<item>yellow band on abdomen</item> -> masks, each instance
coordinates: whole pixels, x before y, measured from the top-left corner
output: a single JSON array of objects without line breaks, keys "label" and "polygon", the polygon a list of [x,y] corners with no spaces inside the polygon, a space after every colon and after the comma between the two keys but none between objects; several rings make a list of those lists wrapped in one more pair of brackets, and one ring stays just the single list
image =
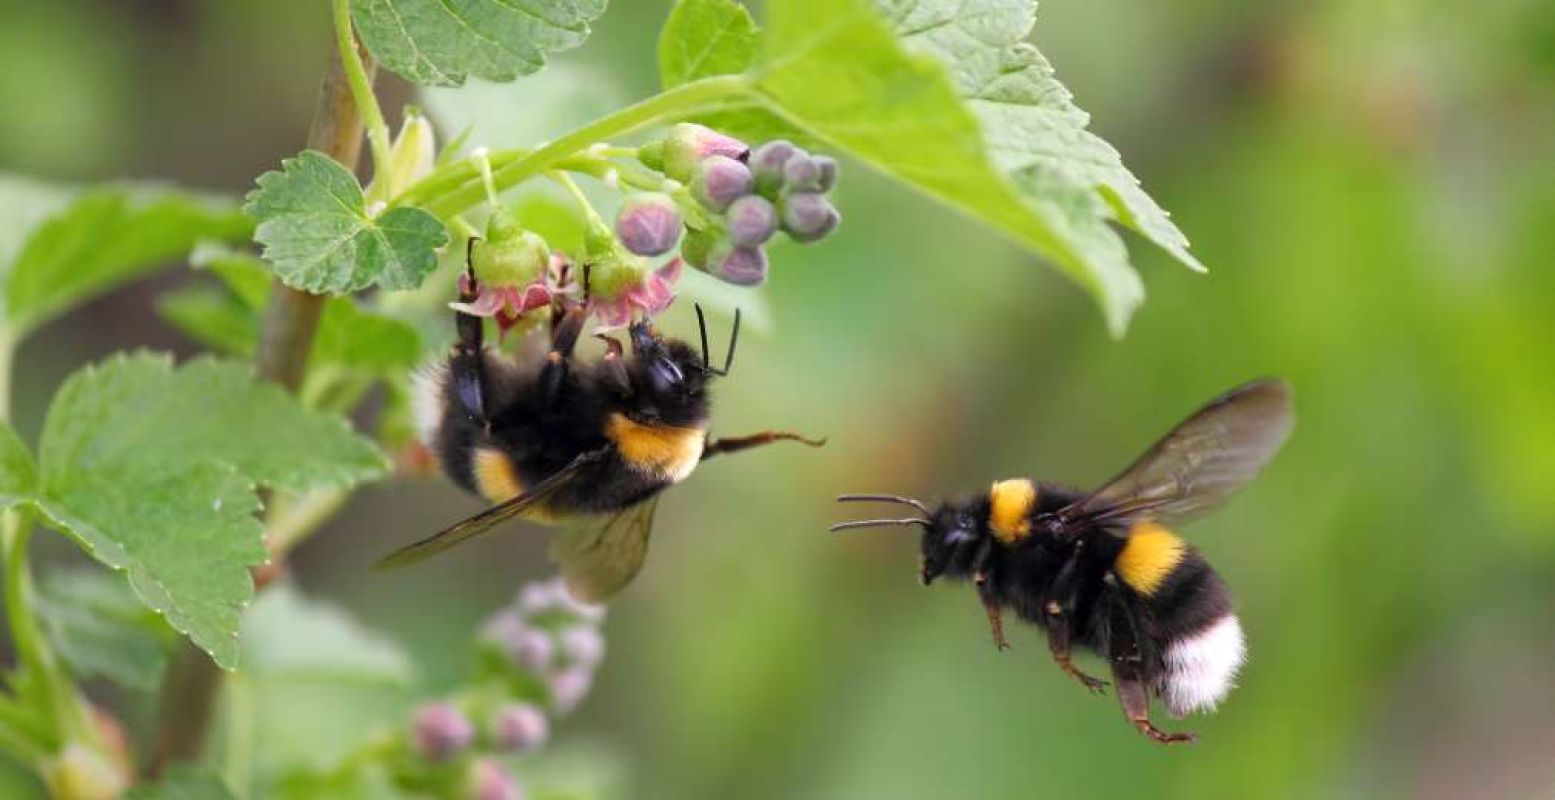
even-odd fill
[{"label": "yellow band on abdomen", "polygon": [[1180,563],[1186,554],[1187,544],[1160,524],[1147,521],[1135,524],[1129,531],[1127,542],[1115,561],[1114,571],[1126,585],[1143,595],[1152,595]]}]

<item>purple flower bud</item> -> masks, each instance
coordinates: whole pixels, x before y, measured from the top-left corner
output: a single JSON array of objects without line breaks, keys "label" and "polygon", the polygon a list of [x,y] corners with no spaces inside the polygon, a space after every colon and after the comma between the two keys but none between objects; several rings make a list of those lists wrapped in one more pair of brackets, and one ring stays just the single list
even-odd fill
[{"label": "purple flower bud", "polygon": [[481,759],[473,765],[468,782],[469,788],[466,796],[472,800],[523,800],[525,795],[515,778],[499,763],[493,760]]},{"label": "purple flower bud", "polygon": [[721,155],[736,159],[743,159],[750,151],[745,143],[701,125],[690,123],[681,123],[672,127],[662,147],[662,171],[666,176],[683,183],[687,183],[696,164],[712,155]]},{"label": "purple flower bud", "polygon": [[779,223],[777,211],[770,201],[760,195],[748,195],[734,202],[729,208],[725,216],[729,239],[737,247],[758,247],[767,241],[776,232]]},{"label": "purple flower bud", "polygon": [[445,761],[469,747],[474,737],[474,730],[471,723],[458,707],[448,702],[435,702],[424,705],[416,712],[413,722],[413,741],[418,752],[429,761]]},{"label": "purple flower bud", "polygon": [[587,695],[592,686],[593,670],[586,668],[574,667],[561,670],[551,675],[547,681],[551,708],[555,714],[566,714],[576,708]]},{"label": "purple flower bud", "polygon": [[557,639],[563,659],[570,666],[593,668],[597,666],[603,658],[605,650],[604,636],[592,625],[584,624],[568,627],[559,633]]},{"label": "purple flower bud", "polygon": [[530,582],[521,589],[518,598],[518,605],[525,614],[532,615],[545,612],[561,606],[566,600],[565,588],[559,580]]},{"label": "purple flower bud", "polygon": [[543,745],[549,736],[549,720],[539,707],[528,703],[513,703],[499,707],[492,720],[492,739],[498,749],[508,752],[527,752]]},{"label": "purple flower bud", "polygon": [[551,636],[543,630],[527,628],[515,636],[506,652],[508,656],[517,667],[530,672],[540,672],[549,668],[554,661],[555,647]]},{"label": "purple flower bud", "polygon": [[835,159],[827,156],[814,156],[810,159],[818,167],[820,175],[818,185],[819,191],[828,192],[834,187],[838,172],[838,165]]},{"label": "purple flower bud", "polygon": [[841,216],[823,195],[816,193],[800,192],[784,196],[782,203],[782,227],[795,242],[810,243],[825,237],[838,225]]},{"label": "purple flower bud", "polygon": [[820,190],[821,174],[821,166],[812,157],[796,155],[786,162],[783,169],[784,181],[784,189],[790,192],[811,191],[816,191]]},{"label": "purple flower bud", "polygon": [[616,218],[616,234],[624,246],[633,253],[644,256],[658,256],[673,249],[681,234],[682,220],[673,200],[667,195],[657,192],[636,194],[630,197],[623,203]]},{"label": "purple flower bud", "polygon": [[789,141],[780,139],[764,143],[751,152],[748,163],[755,180],[756,190],[763,195],[774,196],[783,185],[785,164],[796,155],[803,155],[802,151]]},{"label": "purple flower bud", "polygon": [[700,162],[692,172],[690,187],[691,194],[701,205],[715,212],[723,212],[736,200],[752,192],[754,185],[754,179],[747,165],[726,156],[715,155]]},{"label": "purple flower bud", "polygon": [[747,286],[759,285],[765,281],[768,268],[768,261],[765,251],[758,247],[737,247],[726,240],[714,246],[709,254],[709,263],[706,271],[723,281],[736,285]]}]

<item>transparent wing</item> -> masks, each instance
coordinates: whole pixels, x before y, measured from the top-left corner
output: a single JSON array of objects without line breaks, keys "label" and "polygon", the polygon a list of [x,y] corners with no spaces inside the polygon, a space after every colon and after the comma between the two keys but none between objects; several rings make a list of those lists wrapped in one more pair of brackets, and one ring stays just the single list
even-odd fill
[{"label": "transparent wing", "polygon": [[1264,380],[1250,383],[1222,395],[1177,426],[1123,472],[1087,496],[1058,512],[1059,521],[1067,525],[1119,524],[1143,518],[1171,521],[1190,518],[1215,508],[1251,480],[1266,466],[1287,439],[1294,422],[1291,389],[1281,380]]},{"label": "transparent wing", "polygon": [[373,569],[381,571],[396,569],[423,561],[520,515],[578,477],[580,470],[585,466],[604,457],[606,448],[582,454],[527,492],[483,511],[422,540],[397,550],[375,563]]},{"label": "transparent wing", "polygon": [[568,528],[552,542],[550,557],[559,564],[568,591],[576,600],[586,603],[602,603],[620,591],[636,576],[645,559],[659,496],[647,500],[609,516],[601,516]]}]

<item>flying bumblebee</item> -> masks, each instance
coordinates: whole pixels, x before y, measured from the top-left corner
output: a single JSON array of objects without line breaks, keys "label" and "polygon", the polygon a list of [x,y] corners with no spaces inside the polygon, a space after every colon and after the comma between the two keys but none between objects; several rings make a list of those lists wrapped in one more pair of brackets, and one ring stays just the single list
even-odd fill
[{"label": "flying bumblebee", "polygon": [[[379,570],[416,563],[515,518],[568,526],[550,547],[570,592],[578,601],[600,602],[615,594],[635,576],[644,560],[659,494],[688,477],[702,460],[787,439],[819,447],[824,442],[777,430],[732,438],[709,437],[710,382],[729,373],[738,339],[739,314],[735,319],[723,368],[714,368],[709,361],[705,317],[697,307],[702,349],[700,354],[686,343],[660,334],[645,320],[629,326],[630,354],[612,337],[602,336],[608,351],[593,363],[574,359],[574,350],[588,313],[586,304],[572,303],[553,307],[549,353],[537,363],[520,363],[484,346],[482,318],[456,311],[457,340],[448,358],[419,375],[418,408],[422,438],[450,480],[496,505],[378,561]],[[477,292],[472,271],[460,299],[469,303]]]},{"label": "flying bumblebee", "polygon": [[1163,732],[1150,722],[1150,697],[1159,697],[1173,716],[1212,710],[1229,692],[1245,657],[1244,639],[1227,586],[1198,552],[1167,527],[1211,510],[1256,476],[1286,441],[1293,424],[1291,391],[1283,381],[1267,380],[1247,384],[1221,396],[1184,421],[1117,476],[1089,494],[1020,478],[995,482],[985,494],[931,508],[915,499],[893,495],[842,495],[839,502],[892,502],[916,509],[919,516],[842,522],[831,530],[897,525],[922,527],[920,577],[926,586],[940,576],[972,581],[985,610],[995,646],[1007,649],[1002,615],[1005,608],[1045,630],[1052,655],[1059,668],[1099,694],[1107,683],[1083,672],[1071,661],[1074,646],[1091,650],[1107,660],[1125,716],[1141,733],[1161,744],[1192,741],[1196,734]]}]

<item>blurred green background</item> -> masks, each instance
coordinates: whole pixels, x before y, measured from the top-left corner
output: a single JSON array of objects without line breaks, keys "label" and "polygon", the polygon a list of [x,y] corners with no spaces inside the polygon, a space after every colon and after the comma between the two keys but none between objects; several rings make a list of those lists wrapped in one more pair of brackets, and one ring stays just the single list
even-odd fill
[{"label": "blurred green background", "polygon": [[[1135,252],[1150,295],[1124,342],[1112,341],[1083,293],[985,230],[853,166],[837,192],[846,222],[822,247],[778,247],[765,297],[773,324],[744,340],[733,378],[719,386],[718,433],[784,426],[831,436],[825,451],[777,448],[712,464],[664,501],[649,566],[611,612],[608,656],[596,694],[558,732],[562,747],[626,798],[1119,797],[1549,797],[1555,794],[1555,110],[1555,6],[1535,0],[1294,2],[1046,0],[1034,39],[1155,197],[1174,213],[1212,273],[1193,276],[1141,244]],[[1114,700],[1091,697],[1050,665],[1040,634],[1020,628],[1009,652],[995,653],[970,589],[917,586],[913,537],[880,531],[830,537],[834,493],[885,489],[934,498],[1016,474],[1084,485],[1103,479],[1206,398],[1265,373],[1287,377],[1298,390],[1299,427],[1263,479],[1223,511],[1187,531],[1237,591],[1252,653],[1240,687],[1218,715],[1180,722],[1203,736],[1194,748],[1158,749],[1125,725]],[[330,37],[324,3],[234,0],[0,2],[0,168],[68,181],[147,176],[236,193],[302,145]],[[336,599],[413,646],[431,691],[459,680],[472,628],[524,579],[546,574],[544,530],[527,528],[471,546],[418,570],[383,577],[365,569],[376,556],[471,511],[475,503],[439,481],[373,487],[296,557],[295,578],[304,590]],[[653,45],[666,3],[617,0],[588,44],[540,78],[427,102],[478,116],[476,143],[530,142],[653,89]],[[189,278],[176,270],[78,311],[27,344],[18,363],[17,425],[30,439],[61,376],[110,350],[136,346],[193,349],[155,317],[153,296]],[[323,749],[387,714],[385,705],[324,697],[262,709],[298,750]],[[392,109],[415,96],[390,77],[379,82]],[[288,725],[305,708],[332,724]],[[675,308],[669,324],[687,331],[689,308]]]}]

